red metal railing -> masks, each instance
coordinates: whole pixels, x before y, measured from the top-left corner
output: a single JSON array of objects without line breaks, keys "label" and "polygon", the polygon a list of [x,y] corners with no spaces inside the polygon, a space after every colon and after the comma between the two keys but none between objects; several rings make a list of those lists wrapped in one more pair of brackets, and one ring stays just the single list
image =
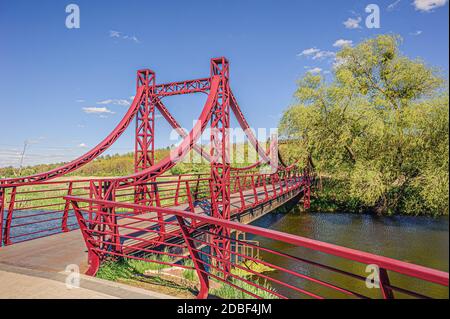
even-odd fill
[{"label": "red metal railing", "polygon": [[[101,181],[101,179],[71,179],[73,180],[37,182],[25,184],[11,185],[7,187],[0,187],[0,198],[2,202],[0,216],[0,245],[9,245],[73,230],[79,227],[70,205],[62,198],[67,195],[84,196],[92,196],[91,186],[93,182]],[[179,180],[181,186],[178,191],[178,201],[186,200],[183,187],[188,181],[198,183],[202,175],[185,174],[176,176],[161,176],[159,180]],[[129,201],[134,194],[127,194],[127,189],[121,189],[117,191],[117,201]],[[162,185],[161,190],[161,196],[169,191]],[[200,195],[201,188],[194,188],[196,197]],[[165,199],[161,197],[161,202],[165,204]]]},{"label": "red metal railing", "polygon": [[[67,195],[94,198],[95,186],[105,184],[109,179],[82,179],[75,180],[37,182],[25,185],[21,184],[0,188],[3,212],[0,212],[0,243],[7,245],[51,235],[76,229],[78,225],[72,209],[62,197]],[[197,206],[206,211],[210,205],[210,181],[209,174],[182,174],[180,175],[162,175],[153,182],[142,183],[138,186],[130,185],[114,189],[113,194],[114,200],[120,202],[132,202],[142,205],[162,207],[176,207],[193,211]],[[245,174],[239,171],[233,172],[231,178],[231,186],[232,196],[239,198],[233,207],[232,214],[236,214],[269,199],[277,197],[282,192],[291,191],[299,187],[302,180],[293,169],[270,175],[264,174]]]},{"label": "red metal railing", "polygon": [[0,213],[0,244],[7,245],[69,231],[78,228],[78,224],[69,205],[62,197],[66,195],[89,196],[89,180],[66,180],[64,181],[58,181],[38,182],[26,185],[20,184],[2,188],[0,185],[0,199],[3,203]]},{"label": "red metal railing", "polygon": [[[210,294],[220,294],[221,290],[231,289],[250,298],[300,298],[305,297],[319,299],[328,297],[339,298],[426,298],[433,297],[433,292],[444,287],[448,295],[448,273],[352,249],[272,230],[220,219],[197,213],[169,208],[149,207],[134,204],[67,196],[66,200],[71,202],[88,249],[90,266],[87,274],[94,275],[105,260],[119,258],[134,259],[192,270],[197,273],[199,298],[205,298]],[[231,259],[223,260],[212,253],[217,247],[210,241],[214,227],[223,227],[229,230],[230,236],[224,239],[231,241],[230,250]],[[378,269],[373,288],[368,288],[365,270],[365,265],[372,265]],[[323,261],[343,260],[350,266],[343,268]],[[245,234],[265,244],[256,245],[254,241],[242,240],[238,234]],[[256,256],[247,252],[249,248],[260,252]],[[261,272],[257,270],[262,267],[270,271]],[[159,219],[157,215],[163,215],[163,220]],[[162,254],[168,257],[162,261]]]}]

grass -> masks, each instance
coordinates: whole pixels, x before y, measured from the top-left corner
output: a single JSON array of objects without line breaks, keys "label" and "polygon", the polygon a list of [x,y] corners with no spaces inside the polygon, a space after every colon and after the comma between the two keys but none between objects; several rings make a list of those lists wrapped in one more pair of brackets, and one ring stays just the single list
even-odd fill
[{"label": "grass", "polygon": [[115,281],[119,278],[128,279],[145,274],[145,272],[149,270],[156,271],[171,267],[171,265],[162,264],[158,262],[174,263],[174,257],[167,255],[168,251],[166,248],[162,254],[148,254],[142,257],[149,260],[153,260],[156,262],[152,262],[131,258],[123,258],[116,260],[110,260],[102,263],[97,273],[97,277],[104,279]]},{"label": "grass", "polygon": [[[196,281],[197,279],[196,271],[193,269],[184,269],[182,275],[186,280],[192,281]],[[194,267],[194,264],[192,260],[191,259],[187,259],[183,262],[185,266]]]},{"label": "grass", "polygon": [[[270,292],[277,292],[266,279],[262,280],[261,278],[255,279],[255,274],[239,268],[234,268],[230,271],[234,275],[243,278],[256,285],[265,288],[263,289],[256,287],[251,284],[235,278],[230,277],[229,282],[240,288],[261,298],[266,299],[279,299],[276,295]],[[210,291],[211,294],[224,299],[256,299],[255,297],[241,290],[226,283],[222,283],[220,287]],[[273,271],[273,269],[262,264],[258,263],[252,263],[252,264],[244,266],[258,273]]]},{"label": "grass", "polygon": [[[210,293],[218,297],[225,299],[256,299],[256,298],[228,284],[223,283],[219,288],[210,290]],[[230,282],[239,287],[264,299],[278,299],[278,297],[271,293],[244,282],[236,280],[233,277]],[[271,291],[275,291],[270,284],[265,281],[262,283],[255,281],[251,281],[254,283],[267,289]]]}]

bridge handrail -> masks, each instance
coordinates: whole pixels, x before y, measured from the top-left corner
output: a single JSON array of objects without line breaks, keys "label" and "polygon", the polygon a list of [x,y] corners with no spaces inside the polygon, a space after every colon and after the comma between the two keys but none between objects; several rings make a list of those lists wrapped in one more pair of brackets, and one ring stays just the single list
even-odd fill
[{"label": "bridge handrail", "polygon": [[225,227],[236,230],[298,246],[318,251],[365,264],[374,264],[381,268],[441,285],[445,286],[449,286],[449,274],[446,272],[410,263],[397,260],[387,257],[377,255],[316,240],[269,229],[216,218],[201,214],[197,214],[186,211],[157,207],[150,207],[134,204],[78,197],[74,196],[65,196],[64,199],[71,202],[81,202],[102,205],[107,207],[124,208],[143,211],[170,214],[184,218],[189,218],[213,225]]}]

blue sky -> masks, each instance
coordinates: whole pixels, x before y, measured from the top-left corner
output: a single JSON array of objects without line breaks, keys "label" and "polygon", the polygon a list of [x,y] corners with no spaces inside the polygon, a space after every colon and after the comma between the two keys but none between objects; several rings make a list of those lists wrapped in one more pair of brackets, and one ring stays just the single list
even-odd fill
[{"label": "blue sky", "polygon": [[[40,1],[0,0],[0,122],[3,130],[0,136],[0,166],[18,165],[24,141],[29,141],[23,165],[71,160],[82,154],[102,140],[116,125],[126,111],[135,90],[135,71],[141,68],[152,68],[155,72],[159,83],[209,76],[209,58],[224,55],[231,61],[231,86],[251,126],[255,128],[276,127],[281,113],[292,103],[297,79],[307,72],[331,72],[335,54],[341,44],[356,44],[365,39],[383,33],[394,33],[403,36],[402,52],[411,57],[421,57],[431,65],[440,68],[448,78],[449,43],[448,38],[449,17],[447,0],[411,0],[271,1],[254,0],[238,1],[119,1],[83,0],[64,1],[46,0]],[[166,105],[183,126],[189,129],[201,110],[205,97],[201,95],[166,98]],[[66,5],[76,3],[80,9],[80,29],[69,29],[65,27]],[[366,16],[365,7],[371,3],[377,4],[380,9],[380,29],[368,29],[365,25]],[[156,147],[162,147],[175,143],[169,139],[170,127],[163,119],[157,118]],[[122,153],[133,150],[133,126],[111,149],[108,153]]]}]

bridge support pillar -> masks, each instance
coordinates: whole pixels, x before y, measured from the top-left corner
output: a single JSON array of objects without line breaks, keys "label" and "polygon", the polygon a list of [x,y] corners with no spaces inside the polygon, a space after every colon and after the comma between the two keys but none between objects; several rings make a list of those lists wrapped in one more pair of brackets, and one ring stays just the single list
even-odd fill
[{"label": "bridge support pillar", "polygon": [[[144,87],[144,91],[136,117],[135,142],[135,148],[134,169],[136,173],[146,169],[154,165],[154,143],[155,121],[155,97],[154,93],[156,84],[155,79],[155,74],[152,70],[146,69],[137,71],[137,92],[142,87]],[[153,189],[149,190],[147,185],[140,185],[135,187],[135,204],[153,205]]]},{"label": "bridge support pillar", "polygon": [[[213,58],[211,61],[211,77],[216,76],[220,76],[220,81],[217,98],[214,106],[212,110],[210,139],[211,145],[210,153],[211,159],[211,188],[212,213],[213,217],[228,220],[230,219],[230,169],[229,149],[230,145],[229,138],[230,110],[229,66],[228,60],[223,57],[219,58]],[[213,254],[217,259],[215,262],[224,274],[224,279],[228,276],[230,269],[231,246],[230,241],[230,230],[224,227],[217,226],[212,229],[213,235],[211,239]]]}]

